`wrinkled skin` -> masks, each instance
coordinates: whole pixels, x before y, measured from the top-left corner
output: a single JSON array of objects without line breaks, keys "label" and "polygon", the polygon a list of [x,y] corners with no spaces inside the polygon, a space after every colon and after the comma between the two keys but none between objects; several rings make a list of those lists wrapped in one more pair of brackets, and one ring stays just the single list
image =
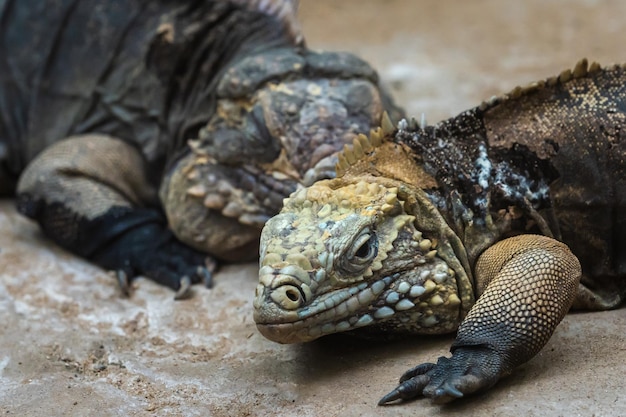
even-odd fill
[{"label": "wrinkled skin", "polygon": [[[333,177],[338,152],[347,143],[351,143],[358,132],[375,124],[385,107],[390,107],[372,79],[362,78],[348,79],[304,78],[269,84],[252,93],[252,98],[244,100],[226,99],[218,101],[217,112],[200,132],[199,139],[191,143],[191,152],[179,160],[161,189],[161,195],[172,228],[180,240],[195,248],[228,260],[256,258],[259,233],[265,222],[282,207],[282,200],[302,185],[310,185],[316,180]],[[336,55],[329,54],[322,58],[332,62]]]}]

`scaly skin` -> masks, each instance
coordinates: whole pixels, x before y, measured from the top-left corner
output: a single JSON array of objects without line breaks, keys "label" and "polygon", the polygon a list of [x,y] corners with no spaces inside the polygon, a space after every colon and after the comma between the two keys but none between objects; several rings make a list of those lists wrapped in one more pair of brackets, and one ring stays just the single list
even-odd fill
[{"label": "scaly skin", "polygon": [[431,127],[402,120],[396,129],[388,118],[383,118],[382,127],[358,138],[339,157],[336,179],[320,181],[290,196],[280,213],[265,224],[261,240],[260,279],[254,303],[257,328],[269,339],[283,343],[306,342],[334,332],[350,331],[374,337],[380,333],[445,333],[458,330],[451,357],[415,367],[403,375],[399,386],[381,400],[380,404],[424,395],[442,403],[485,389],[535,355],[544,346],[569,308],[608,309],[622,305],[626,295],[626,275],[624,246],[626,218],[621,215],[626,201],[626,144],[620,136],[626,127],[626,70],[618,65],[607,69],[583,60],[571,71],[500,97]]},{"label": "scaly skin", "polygon": [[367,63],[348,53],[317,52],[307,49],[298,27],[293,0],[168,1],[43,0],[35,5],[7,0],[0,11],[0,193],[17,192],[18,210],[37,221],[46,235],[61,246],[108,269],[115,270],[125,292],[133,277],[143,275],[178,291],[177,297],[186,297],[191,282],[209,282],[217,261],[242,261],[257,258],[260,232],[265,221],[280,210],[282,199],[301,186],[333,175],[338,151],[360,131],[374,127],[384,110],[398,111],[378,84],[377,74]]}]

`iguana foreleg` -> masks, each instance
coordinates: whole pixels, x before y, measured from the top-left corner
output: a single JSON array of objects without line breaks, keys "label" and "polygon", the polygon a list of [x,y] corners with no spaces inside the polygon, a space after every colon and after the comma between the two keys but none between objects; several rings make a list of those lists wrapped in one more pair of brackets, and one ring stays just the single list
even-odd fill
[{"label": "iguana foreleg", "polygon": [[478,260],[475,273],[477,293],[482,294],[460,326],[456,339],[451,348],[452,357],[440,357],[437,364],[422,364],[410,370],[403,375],[397,388],[382,399],[380,405],[399,399],[409,399],[422,395],[433,398],[436,402],[444,403],[471,393],[488,388],[519,365],[529,360],[545,345],[575,299],[581,275],[581,268],[578,260],[564,244],[548,237],[533,235],[521,235],[497,243],[484,252]]},{"label": "iguana foreleg", "polygon": [[168,229],[166,220],[158,208],[155,189],[148,181],[145,163],[139,151],[121,140],[102,135],[88,135],[66,139],[47,149],[31,162],[19,180],[17,201],[19,211],[37,221],[46,235],[63,247],[105,268],[117,271],[122,283],[140,274],[178,291],[177,297],[185,296],[192,281],[210,281],[210,271],[207,266],[206,255],[196,251],[179,242]]}]

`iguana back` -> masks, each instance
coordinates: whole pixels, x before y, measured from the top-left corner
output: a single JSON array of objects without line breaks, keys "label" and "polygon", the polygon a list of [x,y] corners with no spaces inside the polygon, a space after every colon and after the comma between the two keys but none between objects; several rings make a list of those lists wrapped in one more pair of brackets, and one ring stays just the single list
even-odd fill
[{"label": "iguana back", "polygon": [[164,140],[163,106],[166,87],[154,74],[143,70],[143,59],[164,10],[147,10],[140,1],[112,2],[74,1],[75,0],[27,2],[8,0],[0,10],[0,137],[9,150],[2,165],[4,173],[16,177],[30,160],[50,144],[72,135],[95,131],[123,138],[150,149],[153,157],[160,151]]}]

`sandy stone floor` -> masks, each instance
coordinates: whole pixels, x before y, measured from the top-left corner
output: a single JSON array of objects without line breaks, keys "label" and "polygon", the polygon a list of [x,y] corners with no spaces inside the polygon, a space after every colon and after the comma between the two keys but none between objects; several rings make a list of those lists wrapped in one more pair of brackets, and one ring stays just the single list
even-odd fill
[{"label": "sandy stone floor", "polygon": [[[408,367],[446,355],[452,336],[417,339],[391,343],[367,343],[340,335],[304,345],[286,346],[271,343],[257,333],[252,318],[251,298],[256,284],[256,268],[253,264],[228,266],[217,274],[215,289],[196,288],[193,299],[175,303],[170,291],[140,279],[132,299],[121,298],[110,275],[49,244],[34,225],[16,213],[10,200],[0,201],[0,414],[10,416],[409,416],[626,416],[626,308],[611,312],[568,315],[544,350],[486,394],[445,408],[423,400],[390,407],[376,407],[376,402]],[[557,74],[584,56],[602,63],[626,62],[624,50],[626,2],[585,0],[504,2],[493,0],[466,2],[431,0],[301,0],[303,28],[312,48],[352,50],[373,63],[407,112],[434,122],[480,103],[484,99],[529,82]]]}]

